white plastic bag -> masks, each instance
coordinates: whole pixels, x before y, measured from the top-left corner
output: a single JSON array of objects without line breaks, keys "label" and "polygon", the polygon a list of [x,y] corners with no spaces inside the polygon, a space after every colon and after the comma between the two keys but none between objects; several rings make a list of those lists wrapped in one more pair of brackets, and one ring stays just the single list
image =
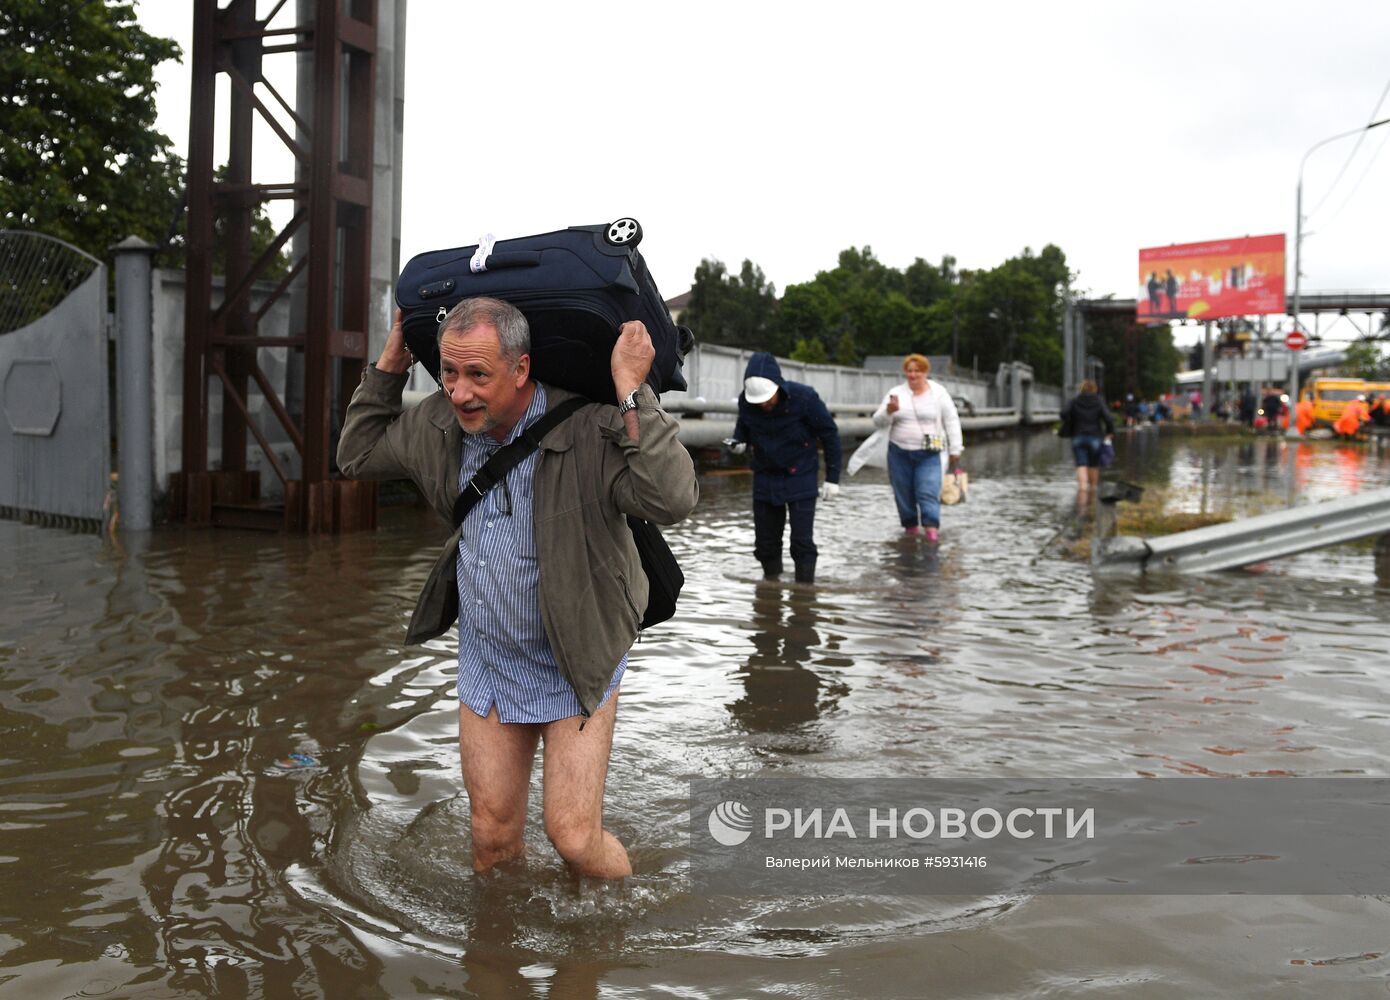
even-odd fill
[{"label": "white plastic bag", "polygon": [[850,458],[846,468],[850,475],[856,474],[859,469],[867,465],[883,468],[887,468],[887,457],[888,433],[882,430],[875,430],[856,450]]}]

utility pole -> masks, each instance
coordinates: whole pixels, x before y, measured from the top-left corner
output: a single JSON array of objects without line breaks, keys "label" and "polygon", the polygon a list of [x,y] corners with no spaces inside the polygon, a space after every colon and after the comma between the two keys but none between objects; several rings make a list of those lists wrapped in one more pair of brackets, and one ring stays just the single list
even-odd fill
[{"label": "utility pole", "polygon": [[[1301,252],[1303,216],[1302,207],[1303,173],[1309,156],[1320,147],[1337,140],[1362,133],[1390,123],[1390,117],[1373,122],[1361,127],[1336,134],[1316,143],[1306,151],[1300,163],[1296,193],[1295,269],[1292,313],[1294,330],[1301,331],[1300,309],[1301,303]],[[1296,409],[1299,389],[1299,367],[1296,352],[1291,352],[1294,356],[1290,363],[1290,403],[1291,411]],[[1296,420],[1290,418],[1287,436],[1291,438],[1299,437]]]}]

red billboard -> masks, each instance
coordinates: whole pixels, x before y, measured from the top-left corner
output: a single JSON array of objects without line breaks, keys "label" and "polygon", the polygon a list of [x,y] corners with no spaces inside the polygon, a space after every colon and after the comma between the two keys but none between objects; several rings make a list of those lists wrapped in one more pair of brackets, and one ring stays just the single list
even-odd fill
[{"label": "red billboard", "polygon": [[1139,254],[1139,288],[1136,313],[1141,322],[1188,318],[1206,320],[1222,317],[1285,313],[1285,235],[1275,234],[1142,249]]}]

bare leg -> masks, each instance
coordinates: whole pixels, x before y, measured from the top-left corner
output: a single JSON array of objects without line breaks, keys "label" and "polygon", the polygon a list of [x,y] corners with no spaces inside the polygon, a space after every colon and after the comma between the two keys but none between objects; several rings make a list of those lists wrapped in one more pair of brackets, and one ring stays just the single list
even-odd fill
[{"label": "bare leg", "polygon": [[1085,493],[1090,487],[1090,480],[1088,467],[1084,466],[1076,466],[1077,489],[1079,493]]},{"label": "bare leg", "polygon": [[541,726],[528,724],[505,725],[500,723],[495,706],[484,720],[461,704],[459,716],[460,756],[465,786],[469,798],[474,868],[480,872],[522,856],[530,777]]},{"label": "bare leg", "polygon": [[603,796],[619,693],[615,690],[608,703],[592,716],[581,731],[579,716],[544,725],[544,822],[546,835],[573,871],[582,875],[613,879],[626,877],[633,872],[624,846],[602,826]]},{"label": "bare leg", "polygon": [[1089,486],[1090,490],[1095,492],[1098,488],[1101,472],[1100,466],[1087,467]]}]

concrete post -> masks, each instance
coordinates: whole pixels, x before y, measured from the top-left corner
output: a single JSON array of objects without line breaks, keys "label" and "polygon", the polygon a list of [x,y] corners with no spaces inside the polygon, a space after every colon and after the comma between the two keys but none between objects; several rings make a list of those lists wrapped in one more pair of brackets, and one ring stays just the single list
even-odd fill
[{"label": "concrete post", "polygon": [[1089,377],[1087,370],[1088,349],[1086,332],[1085,313],[1078,309],[1074,311],[1072,332],[1073,340],[1073,350],[1072,397],[1079,391],[1080,383]]},{"label": "concrete post", "polygon": [[1074,397],[1080,380],[1075,376],[1079,368],[1075,341],[1074,304],[1068,289],[1064,294],[1064,309],[1062,317],[1062,333],[1064,353],[1063,382],[1063,396],[1064,402]]},{"label": "concrete post", "polygon": [[1085,312],[1078,309],[1074,318],[1077,359],[1077,391],[1081,381],[1088,379],[1095,380],[1102,399],[1107,398],[1103,379],[1096,377],[1097,373],[1093,369],[1088,349]]},{"label": "concrete post", "polygon": [[400,272],[400,251],[403,208],[403,168],[404,110],[408,0],[395,0],[396,7],[394,33],[394,79],[395,101],[392,118],[393,138],[393,195],[392,244],[393,277]]},{"label": "concrete post", "polygon": [[115,253],[115,279],[117,331],[118,453],[120,528],[130,531],[146,531],[152,527],[153,402],[152,387],[152,256],[156,247],[132,235],[111,248]]},{"label": "concrete post", "polygon": [[1203,418],[1209,417],[1211,410],[1213,363],[1212,330],[1212,323],[1208,320],[1204,325],[1203,358],[1203,383],[1202,394]]},{"label": "concrete post", "polygon": [[[286,352],[285,382],[283,398],[286,409],[295,423],[303,427],[305,378],[305,359],[303,349],[288,348]],[[295,109],[300,119],[307,123],[313,121],[313,52],[311,46],[299,51],[296,57],[296,86]],[[290,303],[289,332],[291,336],[304,336],[307,329],[308,301],[308,285],[306,274],[302,272],[294,281],[289,291]],[[307,213],[309,176],[304,161],[295,159],[295,182],[305,194],[294,202],[295,211]],[[291,260],[297,262],[307,256],[309,249],[308,226],[303,224],[291,239]],[[296,0],[295,24],[310,27],[315,23],[315,0]],[[312,136],[307,129],[296,127],[295,140],[303,149],[312,149]],[[375,360],[375,355],[370,355],[369,360]]]},{"label": "concrete post", "polygon": [[[400,265],[404,84],[404,62],[407,0],[377,0],[377,77],[375,91],[373,177],[371,221],[372,233],[370,272],[370,315],[368,331],[368,361],[375,360],[386,341],[394,308],[394,287]],[[468,243],[470,238],[459,238],[458,243]]]}]

